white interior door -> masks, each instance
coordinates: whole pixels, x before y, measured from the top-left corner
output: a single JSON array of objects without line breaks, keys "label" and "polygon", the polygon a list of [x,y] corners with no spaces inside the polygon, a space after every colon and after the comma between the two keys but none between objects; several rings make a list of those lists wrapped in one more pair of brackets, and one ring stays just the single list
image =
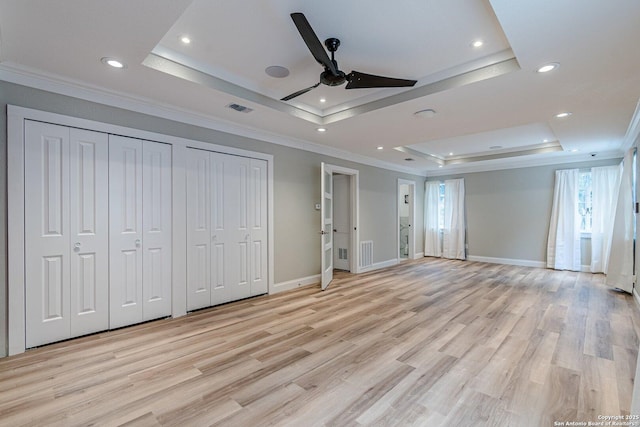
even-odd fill
[{"label": "white interior door", "polygon": [[265,160],[251,159],[250,167],[251,165],[249,208],[250,235],[251,246],[250,250],[251,260],[250,282],[251,296],[266,294],[268,291],[268,240],[267,217],[267,163]]},{"label": "white interior door", "polygon": [[69,226],[69,128],[36,122],[25,122],[25,254],[26,348],[70,338],[70,260],[71,244]]},{"label": "white interior door", "polygon": [[109,277],[108,190],[108,134],[77,129],[70,129],[70,236],[72,244],[72,250],[70,258],[70,291],[71,337],[109,329]]},{"label": "white interior door", "polygon": [[331,166],[322,162],[321,167],[321,232],[321,287],[324,291],[328,287],[333,278],[333,171]]},{"label": "white interior door", "polygon": [[172,158],[171,145],[147,141],[143,141],[143,187],[142,191],[143,231],[143,321],[171,315],[172,267],[171,243],[172,239],[171,216],[171,176]]},{"label": "white interior door", "polygon": [[31,347],[103,330],[108,328],[108,194],[104,190],[108,184],[107,158],[108,154],[108,143],[106,134],[29,121],[25,125],[25,185],[25,236],[26,346]]},{"label": "white interior door", "polygon": [[189,149],[187,175],[187,311],[211,306],[211,296],[212,248],[215,244],[214,236],[211,230],[211,212],[212,206],[211,197],[211,161],[209,152],[195,149]]},{"label": "white interior door", "polygon": [[210,305],[216,305],[242,298],[240,279],[241,257],[246,256],[246,248],[242,247],[245,233],[239,228],[242,223],[246,224],[246,213],[240,209],[240,203],[245,200],[240,193],[241,186],[238,182],[241,176],[236,157],[218,153],[210,153],[212,169],[211,199],[212,225],[212,246],[211,263],[212,291]]},{"label": "white interior door", "polygon": [[109,191],[110,207],[109,212],[110,234],[110,327],[114,328],[141,322],[143,318],[143,275],[142,264],[143,260],[142,245],[143,241],[142,216],[142,141],[138,139],[109,135]]},{"label": "white interior door", "polygon": [[190,149],[187,176],[187,244],[188,248],[187,265],[188,294],[187,299],[188,310],[211,306],[266,293],[268,288],[267,199],[267,161],[194,149]]}]

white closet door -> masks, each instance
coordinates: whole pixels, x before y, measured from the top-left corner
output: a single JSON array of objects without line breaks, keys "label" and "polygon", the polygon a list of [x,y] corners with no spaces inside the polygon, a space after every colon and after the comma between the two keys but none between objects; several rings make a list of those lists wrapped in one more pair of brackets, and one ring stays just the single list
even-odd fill
[{"label": "white closet door", "polygon": [[243,299],[250,296],[250,234],[248,213],[250,181],[250,159],[236,156],[214,153],[213,158],[214,171],[213,178],[214,197],[212,210],[213,214],[213,230],[215,239],[212,274],[214,278],[212,305]]},{"label": "white closet door", "polygon": [[249,203],[249,214],[251,241],[251,246],[250,253],[251,257],[250,282],[251,296],[264,294],[268,292],[268,283],[267,274],[268,268],[267,221],[267,164],[266,160],[251,159],[250,166],[251,167]]},{"label": "white closet door", "polygon": [[171,145],[146,141],[143,144],[143,188],[142,192],[143,230],[143,321],[171,315],[171,308],[172,261],[171,250]]},{"label": "white closet door", "polygon": [[187,304],[189,310],[220,304],[266,293],[268,284],[267,263],[267,161],[192,149],[189,154],[189,168],[187,172],[187,204],[188,252],[187,259],[188,291]]},{"label": "white closet door", "polygon": [[70,129],[70,238],[72,246],[70,261],[70,296],[71,336],[77,336],[108,329],[109,325],[108,236],[108,134],[76,129]]},{"label": "white closet door", "polygon": [[215,244],[211,230],[211,173],[210,152],[194,149],[189,149],[187,175],[187,311],[211,306],[211,245]]},{"label": "white closet door", "polygon": [[36,122],[25,121],[25,258],[26,336],[26,348],[70,338],[70,267],[69,193],[69,128]]},{"label": "white closet door", "polygon": [[142,141],[135,139],[109,135],[109,195],[110,251],[110,327],[115,328],[143,321],[142,246]]},{"label": "white closet door", "polygon": [[238,221],[237,212],[230,208],[237,203],[239,187],[235,173],[235,157],[218,153],[210,153],[211,165],[211,223],[212,233],[211,264],[212,291],[210,305],[216,305],[235,300],[233,283],[235,279],[233,276],[237,269],[239,255],[233,249],[233,241],[239,240],[233,232],[232,222]]}]

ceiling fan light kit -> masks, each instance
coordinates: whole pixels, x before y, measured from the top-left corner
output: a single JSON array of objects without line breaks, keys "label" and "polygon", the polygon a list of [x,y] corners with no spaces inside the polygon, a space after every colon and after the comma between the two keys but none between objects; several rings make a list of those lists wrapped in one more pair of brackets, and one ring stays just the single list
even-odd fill
[{"label": "ceiling fan light kit", "polygon": [[336,38],[329,38],[325,40],[324,44],[329,52],[331,52],[331,59],[328,55],[327,52],[313,30],[303,13],[292,13],[291,17],[305,43],[317,62],[323,66],[325,70],[320,75],[320,80],[317,84],[295,92],[282,98],[281,101],[288,101],[296,97],[308,92],[322,84],[329,86],[338,86],[347,82],[345,89],[379,88],[396,87],[411,87],[416,84],[417,80],[400,79],[369,74],[356,71],[351,71],[348,75],[338,69],[338,65],[335,59],[335,53],[340,45],[340,40]]}]

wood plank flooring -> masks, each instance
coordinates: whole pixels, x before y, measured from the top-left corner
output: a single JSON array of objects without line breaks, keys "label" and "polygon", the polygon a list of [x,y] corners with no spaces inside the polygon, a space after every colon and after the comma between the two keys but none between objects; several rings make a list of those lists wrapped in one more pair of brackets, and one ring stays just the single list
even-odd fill
[{"label": "wood plank flooring", "polygon": [[358,276],[339,272],[327,292],[315,286],[199,311],[178,319],[167,319],[55,344],[0,360],[0,426],[83,425],[182,426],[408,426],[553,426],[555,421],[598,421],[598,415],[629,414],[639,341],[640,317],[632,297],[605,288],[602,275],[426,258]]}]

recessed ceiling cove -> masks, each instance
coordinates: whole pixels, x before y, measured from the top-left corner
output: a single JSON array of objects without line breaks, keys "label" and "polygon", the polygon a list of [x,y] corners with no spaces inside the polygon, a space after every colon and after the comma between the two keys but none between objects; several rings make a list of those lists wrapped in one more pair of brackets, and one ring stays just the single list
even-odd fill
[{"label": "recessed ceiling cove", "polygon": [[[228,2],[221,8],[215,1],[195,0],[183,13],[143,62],[146,66],[201,85],[272,108],[317,124],[327,124],[393,105],[501,75],[520,68],[488,1],[453,0],[439,3],[436,9],[431,2],[370,0],[355,13],[341,13],[349,5],[342,1],[303,2],[288,0]],[[338,67],[346,73],[355,70],[370,74],[417,81],[414,87],[361,88],[344,90],[348,83],[334,86],[322,84],[285,102],[280,99],[317,84],[326,65],[320,64],[314,58],[291,17],[291,13],[303,13],[320,43],[332,38],[341,40],[339,47],[333,54]],[[265,69],[276,66],[289,69],[289,76],[275,78],[265,73]],[[472,42],[480,38],[484,41],[482,47],[474,47]],[[180,41],[188,33],[191,41],[188,45]]]}]

